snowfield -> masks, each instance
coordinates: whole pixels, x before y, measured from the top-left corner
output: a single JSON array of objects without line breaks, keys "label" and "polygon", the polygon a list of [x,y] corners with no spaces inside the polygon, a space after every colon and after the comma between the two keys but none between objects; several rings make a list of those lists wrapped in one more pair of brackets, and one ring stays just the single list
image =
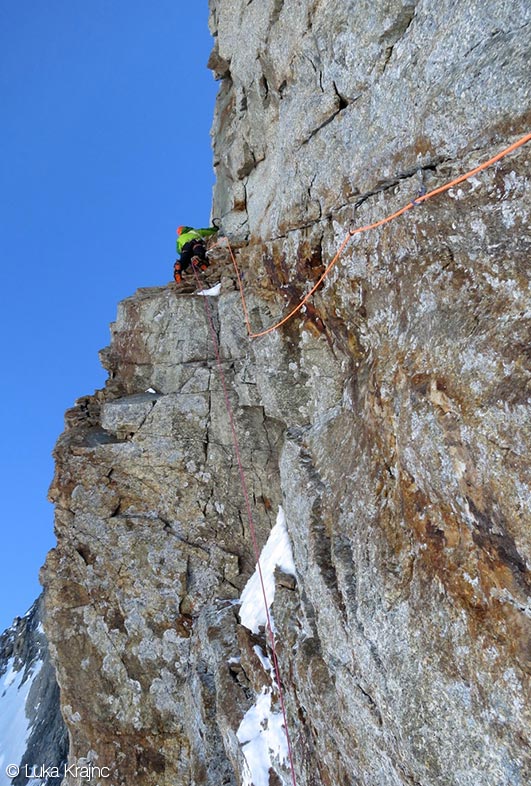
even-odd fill
[{"label": "snowfield", "polygon": [[[7,669],[0,682],[0,786],[11,786],[13,777],[8,777],[6,770],[7,765],[19,765],[26,750],[30,729],[29,720],[26,715],[26,705],[31,687],[42,666],[42,661],[37,661],[31,668],[30,674],[24,683],[22,683],[25,670],[14,671],[14,658],[7,663]],[[41,780],[32,782],[32,786],[39,786]]]}]

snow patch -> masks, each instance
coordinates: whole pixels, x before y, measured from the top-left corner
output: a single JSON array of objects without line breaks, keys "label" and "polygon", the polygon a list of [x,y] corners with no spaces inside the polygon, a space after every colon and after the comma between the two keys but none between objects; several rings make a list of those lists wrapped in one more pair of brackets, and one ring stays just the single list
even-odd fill
[{"label": "snow patch", "polygon": [[254,645],[253,650],[259,659],[263,668],[267,673],[272,674],[273,668],[270,660],[268,656],[264,654],[262,648],[258,645]]},{"label": "snow patch", "polygon": [[30,727],[29,720],[26,715],[26,705],[30,689],[34,680],[42,666],[42,661],[38,661],[31,667],[31,671],[26,681],[22,684],[25,670],[15,671],[13,658],[8,663],[8,667],[0,682],[0,786],[11,786],[12,779],[7,776],[5,769],[9,764],[19,764],[26,750]]},{"label": "snow patch", "polygon": [[274,762],[281,765],[286,764],[288,757],[288,750],[282,715],[271,711],[271,690],[263,688],[254,705],[247,711],[237,731],[237,737],[242,746],[245,763],[242,782],[243,786],[269,786],[269,771]]},{"label": "snow patch", "polygon": [[[277,566],[285,573],[296,576],[295,566],[287,530],[285,516],[283,509],[279,507],[276,523],[272,530],[260,556],[259,562],[263,580],[268,610],[274,601],[275,589],[274,571]],[[257,568],[244,587],[241,596],[240,619],[242,625],[254,633],[258,633],[261,626],[265,627],[267,619],[264,596],[260,580],[261,579]]]},{"label": "snow patch", "polygon": [[219,296],[219,295],[221,291],[221,282],[220,282],[210,289],[202,290],[196,293],[197,295],[204,296]]}]

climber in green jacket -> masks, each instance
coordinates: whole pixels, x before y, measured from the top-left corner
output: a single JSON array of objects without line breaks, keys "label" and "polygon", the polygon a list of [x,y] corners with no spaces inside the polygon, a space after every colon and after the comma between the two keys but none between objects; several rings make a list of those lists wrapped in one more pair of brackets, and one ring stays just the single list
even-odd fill
[{"label": "climber in green jacket", "polygon": [[182,280],[182,273],[191,265],[196,266],[202,271],[206,270],[208,266],[205,239],[217,233],[219,228],[215,226],[207,228],[197,229],[187,226],[180,226],[177,230],[177,235],[176,248],[180,258],[175,261],[174,268],[174,281],[179,284]]}]

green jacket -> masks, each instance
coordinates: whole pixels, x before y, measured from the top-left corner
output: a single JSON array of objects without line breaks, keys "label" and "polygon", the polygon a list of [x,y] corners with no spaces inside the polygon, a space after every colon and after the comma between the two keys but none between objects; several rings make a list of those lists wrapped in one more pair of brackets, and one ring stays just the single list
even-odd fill
[{"label": "green jacket", "polygon": [[178,237],[176,243],[176,248],[178,253],[181,254],[184,245],[190,241],[205,238],[215,234],[218,230],[218,228],[214,227],[195,229],[191,227],[184,227],[183,231]]}]

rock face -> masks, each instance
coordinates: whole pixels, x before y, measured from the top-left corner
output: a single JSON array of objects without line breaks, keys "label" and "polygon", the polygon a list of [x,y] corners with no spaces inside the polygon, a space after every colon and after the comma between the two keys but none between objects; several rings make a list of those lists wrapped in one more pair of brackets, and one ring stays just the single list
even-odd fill
[{"label": "rock face", "polygon": [[[304,313],[264,338],[248,341],[234,280],[218,250],[222,295],[210,301],[261,547],[283,504],[296,567],[296,582],[279,578],[272,608],[298,786],[522,786],[531,781],[530,624],[529,352],[530,150],[528,145],[463,185],[352,241]],[[242,718],[267,694],[277,715],[279,695],[266,662],[266,640],[239,624],[237,600],[255,565],[227,413],[202,299],[165,288],[140,291],[120,305],[110,347],[101,354],[110,376],[106,389],[76,403],[56,448],[57,472],[52,486],[58,543],[44,570],[49,635],[71,740],[70,764],[110,768],[112,783],[169,786],[292,784],[284,754],[270,756],[271,773],[250,771],[241,729]],[[209,63],[221,81],[214,130],[216,181],[214,208],[238,253],[254,330],[267,326],[297,302],[322,272],[350,226],[370,223],[491,156],[529,130],[530,4],[460,3],[218,0],[210,5],[215,46]],[[65,779],[65,785],[106,782],[94,777]]]},{"label": "rock face", "polygon": [[[14,624],[0,636],[0,784],[18,786],[37,783],[41,786],[58,786],[62,782],[68,747],[67,731],[61,716],[59,706],[59,692],[42,625],[42,595],[24,617],[15,619]],[[14,770],[6,772],[8,765],[15,765],[19,771],[17,776]]]},{"label": "rock face", "polygon": [[[243,503],[220,382],[215,375],[202,297],[177,295],[169,288],[142,291],[121,304],[110,349],[102,354],[111,375],[107,391],[81,401],[67,415],[68,428],[56,446],[57,472],[50,493],[56,504],[57,549],[49,555],[45,573],[49,630],[59,668],[63,710],[72,735],[72,755],[96,767],[111,767],[113,782],[128,784],[237,783],[222,743],[219,718],[227,716],[225,727],[236,745],[237,718],[243,718],[249,688],[233,681],[229,660],[238,656],[235,601],[253,569],[252,550],[242,522]],[[257,535],[263,542],[272,526],[280,496],[278,475],[281,423],[267,415],[258,400],[243,329],[236,319],[239,294],[233,290],[221,297],[217,319],[223,331],[227,373],[234,385],[235,405],[240,396],[245,404],[237,416],[244,465],[249,468],[249,490],[255,503]]]}]

